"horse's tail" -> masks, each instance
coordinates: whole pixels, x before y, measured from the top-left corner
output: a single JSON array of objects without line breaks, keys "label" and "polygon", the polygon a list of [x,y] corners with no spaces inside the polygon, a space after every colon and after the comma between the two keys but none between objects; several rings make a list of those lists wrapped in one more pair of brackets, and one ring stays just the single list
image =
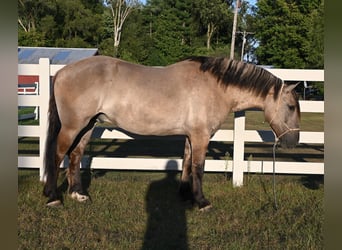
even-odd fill
[{"label": "horse's tail", "polygon": [[46,178],[46,182],[44,190],[44,195],[49,196],[53,185],[54,185],[53,181],[57,173],[56,159],[57,145],[57,137],[60,131],[61,127],[61,123],[58,112],[55,98],[54,89],[54,83],[57,75],[57,73],[53,79],[52,89],[49,102],[48,120],[48,124],[47,137],[45,146],[44,165],[44,173]]}]

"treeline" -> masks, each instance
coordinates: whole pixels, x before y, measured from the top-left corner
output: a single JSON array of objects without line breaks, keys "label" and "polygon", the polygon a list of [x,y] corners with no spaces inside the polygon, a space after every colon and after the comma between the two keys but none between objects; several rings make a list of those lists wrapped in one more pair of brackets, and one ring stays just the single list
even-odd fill
[{"label": "treeline", "polygon": [[[148,0],[143,4],[137,0],[18,0],[18,45],[23,46],[68,47],[94,47],[99,48],[100,54],[119,57],[123,59],[148,65],[166,65],[191,55],[204,55],[229,56],[232,33],[235,0]],[[259,0],[256,6],[252,6],[246,1],[240,1],[235,48],[235,59],[240,59],[243,45],[243,56],[244,60],[256,63],[286,68],[323,68],[324,0]],[[118,26],[122,20],[122,27]]]}]

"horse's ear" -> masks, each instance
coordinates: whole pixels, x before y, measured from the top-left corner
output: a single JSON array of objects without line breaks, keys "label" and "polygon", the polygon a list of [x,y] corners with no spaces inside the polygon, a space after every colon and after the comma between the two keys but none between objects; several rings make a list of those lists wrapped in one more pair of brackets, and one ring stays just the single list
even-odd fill
[{"label": "horse's ear", "polygon": [[300,83],[301,82],[297,82],[299,83],[286,85],[286,90],[290,92],[296,88]]}]

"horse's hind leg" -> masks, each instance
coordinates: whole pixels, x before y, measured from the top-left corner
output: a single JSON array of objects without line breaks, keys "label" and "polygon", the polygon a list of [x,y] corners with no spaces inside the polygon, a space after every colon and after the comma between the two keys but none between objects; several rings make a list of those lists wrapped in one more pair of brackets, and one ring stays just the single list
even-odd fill
[{"label": "horse's hind leg", "polygon": [[62,127],[58,134],[57,138],[57,142],[56,155],[54,165],[54,169],[48,172],[47,177],[47,181],[44,187],[44,194],[49,198],[47,204],[49,206],[57,206],[61,204],[62,198],[57,189],[57,180],[58,178],[60,165],[65,155],[71,146],[77,134],[76,130],[68,129]]},{"label": "horse's hind leg", "polygon": [[188,136],[186,138],[185,142],[184,155],[182,165],[182,171],[180,187],[179,192],[183,200],[193,200],[192,190],[191,185],[191,159],[192,161],[191,152],[191,147]]},{"label": "horse's hind leg", "polygon": [[93,129],[90,129],[82,136],[80,140],[76,147],[70,152],[69,157],[69,166],[67,170],[67,176],[69,187],[69,193],[73,199],[74,199],[80,202],[84,202],[90,198],[88,196],[84,194],[81,180],[80,169],[80,163],[86,146],[91,136]]}]

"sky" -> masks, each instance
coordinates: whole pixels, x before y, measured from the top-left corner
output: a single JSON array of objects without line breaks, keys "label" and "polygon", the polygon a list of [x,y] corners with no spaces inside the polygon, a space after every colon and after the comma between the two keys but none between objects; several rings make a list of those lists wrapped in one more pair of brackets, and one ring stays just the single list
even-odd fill
[{"label": "sky", "polygon": [[252,5],[256,5],[257,0],[249,0],[246,2],[248,2]]}]

